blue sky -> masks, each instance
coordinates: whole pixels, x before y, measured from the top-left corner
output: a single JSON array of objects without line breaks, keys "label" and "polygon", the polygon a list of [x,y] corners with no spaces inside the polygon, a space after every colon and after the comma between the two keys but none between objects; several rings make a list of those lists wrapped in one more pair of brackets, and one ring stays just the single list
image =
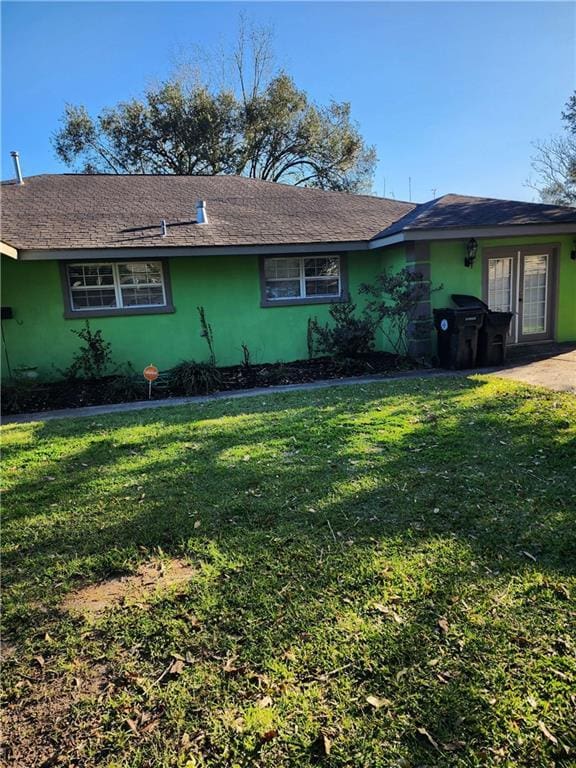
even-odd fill
[{"label": "blue sky", "polygon": [[562,132],[560,113],[575,84],[576,18],[575,4],[547,2],[419,2],[222,3],[162,2],[6,2],[2,3],[2,178],[11,177],[9,150],[20,150],[24,175],[67,170],[55,157],[50,141],[66,102],[85,104],[91,113],[142,91],[148,82],[166,77],[184,51],[198,45],[209,51],[234,40],[241,11],[254,23],[273,26],[277,59],[315,101],[349,100],[365,139],[376,146],[379,160],[374,193],[391,195],[408,200],[408,177],[412,178],[412,199],[420,201],[449,192],[533,200],[536,194],[524,186],[530,172],[531,142]]}]

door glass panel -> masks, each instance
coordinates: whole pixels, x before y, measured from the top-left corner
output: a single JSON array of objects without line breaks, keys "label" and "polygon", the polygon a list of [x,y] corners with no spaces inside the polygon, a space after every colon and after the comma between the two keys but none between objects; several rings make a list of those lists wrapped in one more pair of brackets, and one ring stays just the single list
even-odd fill
[{"label": "door glass panel", "polygon": [[513,258],[495,258],[489,259],[488,303],[491,310],[512,312],[512,270]]},{"label": "door glass panel", "polygon": [[548,263],[548,255],[525,255],[524,261],[523,297],[522,312],[522,334],[540,334],[546,332],[547,297]]}]

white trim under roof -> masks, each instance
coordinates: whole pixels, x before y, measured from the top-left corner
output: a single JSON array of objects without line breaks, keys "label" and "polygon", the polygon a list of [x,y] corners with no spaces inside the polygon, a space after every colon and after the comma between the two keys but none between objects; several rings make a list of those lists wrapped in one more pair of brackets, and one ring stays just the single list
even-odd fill
[{"label": "white trim under roof", "polygon": [[2,241],[0,241],[0,254],[5,255],[9,257],[14,259],[18,259],[18,251],[17,249]]},{"label": "white trim under roof", "polygon": [[19,259],[25,261],[60,260],[84,260],[89,259],[100,260],[104,259],[121,260],[151,259],[215,255],[219,256],[238,255],[282,255],[322,253],[336,253],[344,251],[368,250],[368,241],[352,241],[342,242],[333,242],[259,245],[178,247],[142,247],[120,248],[20,250]]}]

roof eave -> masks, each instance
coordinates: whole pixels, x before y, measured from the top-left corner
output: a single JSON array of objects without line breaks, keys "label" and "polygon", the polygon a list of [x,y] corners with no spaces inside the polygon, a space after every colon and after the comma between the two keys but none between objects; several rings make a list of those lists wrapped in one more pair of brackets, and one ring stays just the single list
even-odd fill
[{"label": "roof eave", "polygon": [[423,229],[406,230],[386,236],[374,238],[369,244],[370,249],[380,248],[408,241],[464,239],[475,238],[497,238],[521,236],[542,235],[576,234],[576,221],[572,223],[548,224],[533,224],[481,227]]},{"label": "roof eave", "polygon": [[543,235],[576,234],[576,222],[560,224],[537,224],[505,226],[408,230],[369,240],[360,240],[302,243],[266,244],[252,244],[232,246],[170,246],[160,247],[41,249],[18,249],[1,242],[1,252],[13,258],[24,261],[43,261],[50,260],[65,261],[81,259],[136,259],[171,258],[218,255],[223,256],[291,254],[306,253],[323,253],[349,251],[363,251],[382,248],[410,241],[463,239],[476,238],[499,238],[520,236]]},{"label": "roof eave", "polygon": [[109,259],[113,260],[130,259],[172,258],[215,255],[221,256],[290,254],[307,253],[324,253],[368,250],[369,241],[364,240],[356,241],[341,241],[313,243],[295,243],[260,245],[222,246],[158,247],[104,248],[50,249],[21,249],[19,259],[25,261],[41,261],[52,260],[65,261],[81,259]]},{"label": "roof eave", "polygon": [[15,259],[19,258],[18,250],[12,246],[0,240],[0,254],[5,255],[11,258]]}]

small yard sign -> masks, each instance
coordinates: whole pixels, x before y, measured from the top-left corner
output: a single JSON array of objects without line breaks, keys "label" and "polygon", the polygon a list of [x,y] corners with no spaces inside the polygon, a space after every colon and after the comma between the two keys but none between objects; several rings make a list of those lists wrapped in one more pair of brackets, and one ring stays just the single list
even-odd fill
[{"label": "small yard sign", "polygon": [[143,373],[144,377],[149,383],[149,399],[151,399],[152,383],[154,381],[158,378],[159,374],[158,368],[152,364],[150,364],[144,369]]}]

